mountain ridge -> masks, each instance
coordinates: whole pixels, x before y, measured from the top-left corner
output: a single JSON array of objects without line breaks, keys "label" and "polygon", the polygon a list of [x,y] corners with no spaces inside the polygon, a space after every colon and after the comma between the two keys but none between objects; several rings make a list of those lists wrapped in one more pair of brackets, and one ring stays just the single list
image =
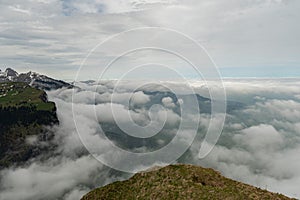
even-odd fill
[{"label": "mountain ridge", "polygon": [[283,199],[292,199],[281,194],[271,192],[253,186],[229,179],[223,176],[218,172],[212,169],[198,166],[182,164],[177,164],[154,169],[141,172],[136,174],[129,179],[124,181],[118,181],[96,189],[83,196],[81,200],[128,199],[207,199],[272,199],[276,200]]},{"label": "mountain ridge", "polygon": [[67,88],[71,88],[74,87],[70,84],[61,80],[59,80],[49,77],[45,75],[42,75],[38,73],[30,71],[26,73],[21,73],[19,74],[18,72],[11,68],[6,68],[5,72],[0,69],[0,83],[3,82],[21,82],[26,83],[36,88],[46,90],[50,90],[57,89],[65,87]]}]

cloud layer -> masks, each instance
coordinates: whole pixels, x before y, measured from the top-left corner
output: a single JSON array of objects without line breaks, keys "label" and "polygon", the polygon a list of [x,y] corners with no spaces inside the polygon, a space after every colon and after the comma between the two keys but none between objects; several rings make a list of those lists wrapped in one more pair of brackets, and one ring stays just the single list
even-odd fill
[{"label": "cloud layer", "polygon": [[[170,154],[159,157],[147,156],[147,162],[137,163],[123,153],[117,153],[113,145],[124,150],[136,153],[142,153],[153,152],[164,147],[172,141],[176,135],[181,121],[179,106],[183,104],[186,99],[176,98],[163,87],[155,85],[148,85],[135,92],[139,82],[124,81],[117,90],[113,90],[116,81],[103,81],[98,84],[94,83],[86,84],[80,83],[81,89],[76,89],[72,100],[72,89],[64,89],[48,92],[50,99],[56,102],[60,124],[51,129],[55,134],[55,139],[51,142],[56,144],[57,148],[49,155],[45,155],[30,161],[24,166],[1,170],[1,176],[0,199],[6,200],[15,199],[78,199],[85,193],[93,188],[118,180],[128,178],[131,174],[116,171],[102,164],[94,158],[104,153],[112,163],[136,171],[142,170],[153,165],[164,165]],[[211,115],[202,112],[200,119],[198,133],[191,147],[179,158],[179,162],[191,163],[213,168],[222,172],[225,176],[290,196],[299,198],[300,175],[299,171],[300,163],[298,157],[300,150],[300,122],[299,80],[226,80],[224,83],[229,99],[243,103],[247,106],[231,110],[227,116],[223,132],[217,144],[209,155],[203,159],[198,159],[199,148],[207,129]],[[112,111],[115,110],[119,120],[123,125],[135,123],[140,126],[144,127],[152,123],[164,122],[154,137],[139,138],[129,135],[117,125]],[[174,149],[171,150],[173,154],[181,150],[192,138],[191,130],[188,126],[183,129],[183,134],[177,137]],[[207,91],[204,82],[196,81],[191,84],[197,93],[205,96]],[[177,88],[177,95],[188,86],[182,83],[165,82],[164,86],[172,85],[173,88]],[[191,112],[187,117],[190,122],[195,121],[195,113]],[[83,144],[87,145],[93,156],[89,154]],[[131,99],[131,103],[126,103],[127,98]],[[72,105],[74,111],[75,123],[72,112]]]},{"label": "cloud layer", "polygon": [[[46,0],[28,1],[13,0],[0,2],[0,42],[2,49],[0,58],[1,64],[13,67],[20,71],[26,71],[33,70],[63,79],[73,79],[76,71],[79,67],[81,62],[90,50],[96,45],[113,35],[133,28],[154,26],[174,29],[190,36],[203,45],[221,68],[231,68],[225,75],[235,74],[235,68],[246,67],[247,74],[259,74],[262,68],[266,71],[265,76],[284,75],[292,76],[292,73],[284,73],[283,69],[294,72],[299,64],[299,41],[300,30],[298,24],[300,3],[296,0],[273,0],[245,1],[233,0],[222,2],[215,0],[209,2],[194,0],[181,1],[173,0],[118,0],[114,1],[106,0],[89,0],[84,2],[77,0]],[[109,60],[115,55],[103,52],[102,59]],[[93,60],[92,64],[100,66],[99,60]]]}]

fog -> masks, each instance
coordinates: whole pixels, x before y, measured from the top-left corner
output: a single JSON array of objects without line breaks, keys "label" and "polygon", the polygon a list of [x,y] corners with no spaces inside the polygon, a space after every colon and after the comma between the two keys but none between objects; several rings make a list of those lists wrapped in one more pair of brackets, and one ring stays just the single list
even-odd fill
[{"label": "fog", "polygon": [[[173,82],[166,82],[161,86],[143,83],[144,86],[136,90],[141,83],[137,81],[123,81],[121,87],[114,88],[116,81],[108,81],[85,83],[77,83],[78,88],[72,89],[62,89],[48,92],[48,98],[56,103],[58,116],[60,124],[48,128],[56,135],[50,143],[56,145],[53,151],[30,160],[22,166],[5,169],[0,172],[1,179],[0,200],[25,199],[78,199],[92,189],[115,181],[129,178],[133,174],[116,170],[110,167],[134,172],[146,169],[154,165],[165,165],[171,162],[184,162],[213,168],[219,171],[225,176],[266,189],[293,197],[300,198],[299,186],[300,182],[300,115],[300,80],[291,79],[259,80],[252,79],[244,80],[227,80],[223,82],[226,89],[228,104],[225,125],[217,144],[209,154],[203,159],[198,159],[199,149],[204,138],[211,118],[215,118],[218,123],[218,115],[212,116],[204,107],[210,107],[209,92],[203,81],[193,81],[188,84]],[[186,87],[192,87],[197,94],[206,98],[198,98],[200,106],[200,118],[194,107],[188,107],[189,112],[182,117],[183,112],[181,108],[190,98],[190,94],[186,94]],[[156,152],[171,144],[169,151],[157,156]],[[182,119],[190,123],[181,127]],[[193,129],[197,124],[196,137],[194,137]],[[172,85],[173,91],[168,91],[167,87]],[[32,141],[32,137],[27,140]]]}]

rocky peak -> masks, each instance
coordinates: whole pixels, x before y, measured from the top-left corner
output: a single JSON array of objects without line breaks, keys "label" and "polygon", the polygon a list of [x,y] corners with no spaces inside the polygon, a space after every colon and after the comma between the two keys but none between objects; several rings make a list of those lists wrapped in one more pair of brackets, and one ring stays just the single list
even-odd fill
[{"label": "rocky peak", "polygon": [[56,89],[64,87],[68,87],[68,88],[72,87],[72,85],[63,81],[54,79],[46,76],[45,75],[41,75],[35,72],[30,71],[26,73],[20,73],[20,74],[11,68],[7,68],[3,73],[0,69],[0,82],[23,82],[29,84],[34,87],[47,90]]},{"label": "rocky peak", "polygon": [[17,77],[18,75],[18,73],[14,70],[12,68],[8,68],[5,70],[6,76],[11,77]]}]

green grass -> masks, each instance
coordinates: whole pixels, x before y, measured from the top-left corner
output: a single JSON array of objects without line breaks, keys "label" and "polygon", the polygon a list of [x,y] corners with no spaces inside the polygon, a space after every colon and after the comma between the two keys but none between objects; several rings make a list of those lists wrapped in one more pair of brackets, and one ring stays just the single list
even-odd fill
[{"label": "green grass", "polygon": [[0,83],[0,106],[5,107],[9,107],[7,106],[13,107],[28,106],[33,106],[37,108],[37,110],[44,110],[49,111],[54,109],[55,107],[54,103],[48,102],[44,102],[42,98],[43,94],[44,96],[44,91],[31,87],[25,83],[6,82],[4,83]]},{"label": "green grass", "polygon": [[84,196],[82,200],[134,199],[162,199],[166,200],[181,199],[226,199],[230,200],[251,199],[290,199],[280,194],[273,193],[245,184],[224,177],[219,173],[212,169],[208,169],[197,166],[187,165],[171,165],[154,171],[142,172],[135,175],[128,180],[120,182],[121,181],[116,182],[94,190]]}]

